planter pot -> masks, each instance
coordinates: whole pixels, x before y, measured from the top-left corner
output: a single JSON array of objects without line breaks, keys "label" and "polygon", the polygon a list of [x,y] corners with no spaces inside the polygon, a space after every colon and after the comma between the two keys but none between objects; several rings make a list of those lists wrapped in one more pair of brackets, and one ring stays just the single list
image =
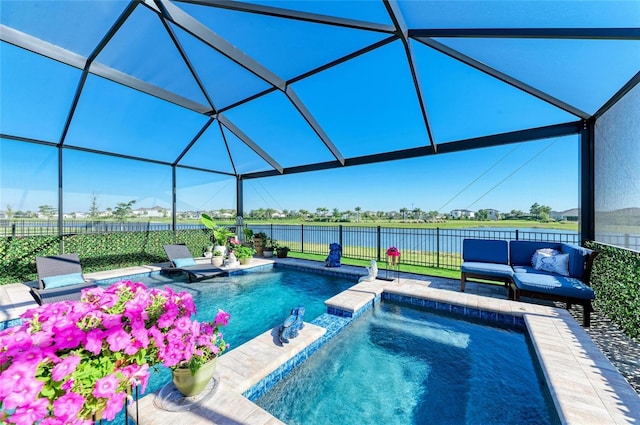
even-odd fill
[{"label": "planter pot", "polygon": [[213,256],[211,260],[211,264],[216,267],[219,267],[223,265],[224,257],[222,256]]},{"label": "planter pot", "polygon": [[251,257],[248,257],[244,258],[239,258],[238,260],[241,265],[245,265],[250,263],[251,261]]},{"label": "planter pot", "polygon": [[262,240],[259,238],[254,238],[253,241],[253,246],[256,251],[257,255],[262,256],[263,254],[263,250],[264,248],[262,244]]},{"label": "planter pot", "polygon": [[273,257],[273,255],[274,251],[271,249],[264,249],[263,254],[265,258],[269,258]]},{"label": "planter pot", "polygon": [[222,254],[223,258],[227,253],[227,247],[225,246],[214,246],[213,251],[213,252],[218,251]]},{"label": "planter pot", "polygon": [[399,264],[399,262],[400,256],[388,256],[388,264],[394,266]]},{"label": "planter pot", "polygon": [[287,258],[288,252],[289,251],[283,250],[277,250],[276,253],[278,258]]},{"label": "planter pot", "polygon": [[173,383],[180,392],[187,397],[195,396],[203,391],[214,375],[216,366],[217,357],[201,366],[192,376],[191,369],[178,369],[172,370]]}]

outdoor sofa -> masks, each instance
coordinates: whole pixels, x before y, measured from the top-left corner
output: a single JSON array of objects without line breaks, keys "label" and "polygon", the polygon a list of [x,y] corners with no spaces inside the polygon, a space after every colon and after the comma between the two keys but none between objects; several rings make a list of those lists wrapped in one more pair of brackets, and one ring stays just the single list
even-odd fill
[{"label": "outdoor sofa", "polygon": [[528,297],[565,302],[569,309],[573,303],[583,305],[583,325],[587,328],[590,324],[590,315],[595,294],[589,283],[592,265],[596,252],[579,246],[564,243],[533,241],[514,241],[475,239],[464,239],[463,244],[463,262],[461,268],[461,292],[465,289],[467,279],[479,279],[483,281],[501,281],[508,289],[510,299],[519,301],[521,297]]},{"label": "outdoor sofa", "polygon": [[30,289],[30,293],[39,305],[62,301],[75,301],[80,300],[83,289],[91,288],[96,286],[93,282],[87,281],[84,277],[79,257],[76,253],[48,256],[40,256],[36,257],[36,265],[38,276],[37,286]]}]

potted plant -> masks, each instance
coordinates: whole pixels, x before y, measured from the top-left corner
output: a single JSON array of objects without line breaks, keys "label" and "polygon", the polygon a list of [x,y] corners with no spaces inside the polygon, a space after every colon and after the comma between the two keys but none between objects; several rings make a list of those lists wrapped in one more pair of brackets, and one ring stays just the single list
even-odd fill
[{"label": "potted plant", "polygon": [[196,370],[208,355],[206,348],[218,355],[228,348],[220,339],[215,325],[225,325],[229,315],[219,311],[213,326],[204,326],[190,318],[196,312],[192,296],[186,292],[176,293],[170,290],[148,289],[141,283],[122,281],[105,288],[99,287],[84,290],[80,301],[45,304],[21,314],[23,324],[0,331],[0,422],[9,424],[36,423],[67,423],[90,424],[99,419],[112,420],[123,407],[132,388],[139,385],[143,394],[149,378],[149,368],[160,363],[170,368],[178,368],[185,363]]},{"label": "potted plant", "polygon": [[241,264],[246,264],[250,263],[250,261],[255,251],[252,247],[240,245],[233,249],[233,252],[240,263]]},{"label": "potted plant", "polygon": [[289,250],[290,252],[290,248],[286,246],[279,246],[276,250],[277,257],[280,258],[286,258],[288,255]]},{"label": "potted plant", "polygon": [[226,227],[217,225],[209,215],[202,213],[200,219],[201,223],[208,229],[211,234],[210,237],[211,242],[214,244],[213,250],[217,250],[221,251],[226,256],[227,244],[229,239],[235,236],[233,232]]},{"label": "potted plant", "polygon": [[253,239],[254,248],[259,256],[263,256],[263,250],[266,243],[267,237],[266,233],[262,232],[259,232],[254,234]]},{"label": "potted plant", "polygon": [[212,258],[213,256],[213,245],[208,245],[210,246],[203,247],[203,256],[206,258]]},{"label": "potted plant", "polygon": [[230,315],[220,309],[212,322],[202,322],[193,329],[193,346],[185,347],[189,350],[192,350],[192,356],[188,359],[182,361],[172,368],[172,380],[177,389],[186,397],[194,396],[203,392],[213,376],[218,358],[228,347],[219,328],[227,325]]},{"label": "potted plant", "polygon": [[273,252],[277,249],[278,245],[277,246],[277,241],[271,238],[267,238],[263,249],[263,254],[265,258],[269,258],[273,257]]},{"label": "potted plant", "polygon": [[254,234],[253,230],[247,227],[244,227],[243,230],[244,239],[245,243],[250,245],[253,244],[253,240]]},{"label": "potted plant", "polygon": [[224,257],[223,253],[219,250],[214,250],[211,259],[212,265],[216,267],[219,267],[223,265]]},{"label": "potted plant", "polygon": [[399,264],[400,255],[400,251],[397,247],[393,246],[392,246],[388,248],[386,252],[387,256],[388,264],[392,266],[395,266]]}]

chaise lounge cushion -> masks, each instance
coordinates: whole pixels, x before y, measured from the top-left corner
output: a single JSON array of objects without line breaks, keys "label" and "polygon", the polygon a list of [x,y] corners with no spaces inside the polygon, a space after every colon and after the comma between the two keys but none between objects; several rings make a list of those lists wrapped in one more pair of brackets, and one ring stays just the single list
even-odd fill
[{"label": "chaise lounge cushion", "polygon": [[173,259],[174,267],[179,268],[196,265],[197,264],[193,258],[189,257],[190,258],[177,258]]},{"label": "chaise lounge cushion", "polygon": [[42,279],[45,289],[51,289],[80,284],[86,283],[81,273],[70,273],[68,274],[45,277]]}]

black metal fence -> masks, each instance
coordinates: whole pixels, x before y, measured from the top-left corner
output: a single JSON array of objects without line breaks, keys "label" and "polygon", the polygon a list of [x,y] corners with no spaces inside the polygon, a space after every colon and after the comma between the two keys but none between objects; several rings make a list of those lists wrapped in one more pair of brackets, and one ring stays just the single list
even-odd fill
[{"label": "black metal fence", "polygon": [[[387,248],[395,245],[401,252],[400,263],[411,265],[456,269],[460,267],[462,242],[466,238],[516,240],[552,241],[556,242],[579,243],[579,234],[575,232],[567,232],[552,230],[542,230],[536,231],[512,229],[497,230],[467,229],[441,229],[349,226],[339,225],[303,225],[266,224],[248,226],[254,233],[264,232],[281,246],[286,246],[295,252],[323,255],[328,254],[330,244],[336,242],[342,246],[343,256],[355,259],[385,261]],[[63,223],[62,234],[168,231],[172,230],[171,223],[92,221],[69,220]],[[0,236],[25,236],[58,235],[58,221],[15,221],[1,220],[0,225]],[[201,224],[178,224],[176,230],[193,229],[203,229]],[[635,238],[636,247],[640,247],[640,237],[626,235],[625,242],[633,242],[629,238]]]},{"label": "black metal fence", "polygon": [[269,237],[277,241],[279,246],[286,246],[296,252],[324,255],[328,254],[330,244],[335,242],[341,244],[343,256],[355,259],[385,261],[386,257],[386,250],[393,245],[401,251],[400,262],[404,264],[454,269],[458,269],[461,264],[462,241],[466,238],[565,242],[575,244],[579,243],[579,234],[575,232],[560,232],[552,230],[531,231],[513,230],[442,229],[375,227],[345,226],[339,225],[329,226],[309,225],[248,225],[255,232],[264,232]]}]

